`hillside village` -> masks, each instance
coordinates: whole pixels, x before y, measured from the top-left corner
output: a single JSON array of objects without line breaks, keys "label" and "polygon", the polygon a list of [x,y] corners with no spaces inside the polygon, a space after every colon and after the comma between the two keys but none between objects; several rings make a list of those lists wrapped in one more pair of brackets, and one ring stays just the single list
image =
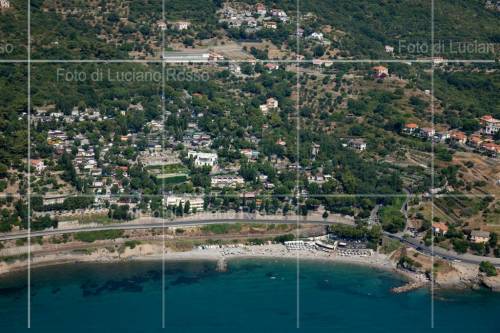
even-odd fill
[{"label": "hillside village", "polygon": [[[298,15],[288,4],[223,1],[194,16],[192,6],[161,17],[156,7],[127,1],[93,2],[74,8],[57,1],[45,1],[34,14],[34,23],[41,14],[53,19],[55,29],[48,35],[34,28],[33,56],[69,58],[78,55],[155,61],[124,64],[79,64],[60,68],[50,64],[33,64],[32,105],[29,115],[32,137],[29,161],[14,143],[16,136],[5,139],[0,188],[4,216],[0,227],[4,232],[26,228],[26,196],[30,190],[30,203],[35,229],[55,228],[68,221],[124,222],[144,217],[167,217],[171,219],[203,213],[245,212],[279,216],[319,216],[342,215],[363,226],[378,223],[384,231],[397,234],[408,233],[426,243],[434,233],[448,249],[461,246],[460,239],[472,247],[465,251],[481,252],[471,244],[489,242],[499,230],[500,142],[500,120],[496,92],[500,84],[495,66],[476,67],[448,62],[449,55],[418,55],[416,62],[349,63],[334,60],[356,60],[356,48],[343,49],[359,33],[324,23],[312,9]],[[157,60],[166,61],[166,82],[123,80],[58,80],[57,71],[92,73],[96,67],[118,73],[162,72]],[[376,44],[376,51],[393,60],[406,57],[390,37]],[[60,28],[70,29],[75,21],[82,25],[82,48],[77,50]],[[17,128],[29,125],[26,102],[18,102],[16,119],[9,119]],[[13,89],[18,73],[6,68],[3,89]],[[436,96],[431,96],[431,64],[435,70]],[[484,255],[494,256],[497,245],[480,249]],[[2,9],[9,9],[9,1],[1,1]],[[154,12],[146,21],[144,9]],[[17,137],[28,137],[20,129]]]},{"label": "hillside village", "polygon": [[[342,206],[336,207],[316,198],[316,193],[333,193],[326,190],[345,192],[344,175],[328,167],[324,157],[324,144],[303,142],[312,160],[299,166],[294,163],[292,154],[294,137],[273,133],[273,118],[289,108],[289,97],[260,97],[247,106],[264,121],[257,132],[250,128],[243,143],[230,143],[229,149],[216,145],[222,139],[219,133],[208,130],[203,119],[211,115],[196,105],[207,98],[205,93],[184,91],[174,103],[184,105],[182,114],[173,107],[165,114],[138,121],[133,118],[146,112],[149,107],[136,100],[123,105],[123,109],[101,111],[99,107],[73,106],[63,112],[54,104],[36,106],[31,117],[33,128],[45,128],[44,140],[36,143],[45,145],[50,154],[42,153],[41,146],[34,147],[31,162],[34,218],[52,217],[54,223],[84,216],[107,220],[132,219],[144,216],[177,216],[236,209],[264,212],[268,214],[289,214],[295,210],[294,192],[300,191],[305,214],[347,212],[362,221],[375,206],[361,207],[349,211]],[[457,130],[436,131],[431,127],[421,127],[415,123],[405,123],[397,135],[419,141],[446,145],[450,149],[467,151],[497,161],[497,151],[488,150],[488,146],[496,147],[495,139],[498,132],[498,120],[487,114],[478,120],[481,128],[469,135]],[[374,154],[372,143],[360,135],[337,139],[341,150],[355,152],[359,159]],[[118,121],[124,117],[129,121],[127,130],[96,136],[94,131],[86,132],[73,130],[87,124],[107,124]],[[406,188],[423,197],[409,207],[410,211],[428,204],[427,190],[417,186],[417,179],[428,176],[407,169]],[[364,80],[394,84],[400,81],[384,65],[366,69]],[[425,217],[411,212],[409,225],[415,234],[426,239]],[[255,63],[253,77],[282,75],[285,69],[270,69]],[[234,79],[240,75],[228,64],[221,63],[209,68],[213,75],[227,70]],[[458,188],[448,181],[432,190],[433,194],[454,193]],[[212,79],[223,89],[232,79]],[[475,137],[480,138],[484,145],[472,145]],[[333,70],[323,64],[315,67],[324,71]],[[296,174],[300,175],[299,188],[293,179]],[[292,121],[295,117],[293,111],[285,116]],[[183,130],[179,133],[175,127],[182,123]],[[223,111],[223,115],[231,119],[235,116]],[[385,206],[399,205],[388,201]],[[249,103],[245,98],[237,103]],[[223,200],[230,195],[231,201]]]},{"label": "hillside village", "polygon": [[497,137],[500,130],[500,120],[494,118],[490,115],[485,115],[479,119],[481,125],[481,129],[474,133],[468,136],[464,132],[457,130],[437,132],[433,128],[425,127],[420,127],[415,123],[406,123],[403,130],[403,134],[421,138],[427,140],[431,140],[437,142],[460,145],[462,148],[471,147],[475,152],[487,155],[491,157],[496,158],[500,152],[500,145],[495,143]]}]

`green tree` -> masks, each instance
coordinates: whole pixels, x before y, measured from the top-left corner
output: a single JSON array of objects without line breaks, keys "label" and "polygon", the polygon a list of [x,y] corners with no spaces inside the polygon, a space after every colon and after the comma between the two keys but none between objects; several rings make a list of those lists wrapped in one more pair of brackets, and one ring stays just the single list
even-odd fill
[{"label": "green tree", "polygon": [[6,165],[2,163],[0,163],[0,178],[4,178],[7,177],[8,173],[8,169],[7,165]]},{"label": "green tree", "polygon": [[453,243],[453,247],[456,252],[461,254],[466,253],[469,246],[469,244],[466,240],[460,239],[454,239],[452,243]]},{"label": "green tree", "polygon": [[497,233],[493,232],[490,235],[489,244],[491,248],[496,248],[498,240],[498,236]]},{"label": "green tree", "polygon": [[495,267],[491,262],[487,261],[483,261],[480,263],[479,270],[484,273],[488,276],[497,276],[497,272]]},{"label": "green tree", "polygon": [[176,216],[183,216],[184,211],[183,208],[182,202],[179,202],[178,206],[176,208]]}]

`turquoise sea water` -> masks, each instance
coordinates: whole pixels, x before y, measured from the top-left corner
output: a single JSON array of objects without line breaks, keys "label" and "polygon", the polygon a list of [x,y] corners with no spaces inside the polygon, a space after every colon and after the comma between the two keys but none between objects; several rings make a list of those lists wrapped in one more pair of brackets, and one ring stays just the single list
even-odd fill
[{"label": "turquoise sea water", "polygon": [[[242,260],[230,262],[228,271],[223,273],[215,271],[215,264],[210,262],[166,262],[165,311],[166,330],[162,330],[162,295],[161,262],[139,262],[112,264],[76,264],[34,269],[32,273],[32,332],[295,332],[431,332],[431,300],[427,289],[397,295],[390,293],[390,289],[404,282],[392,273],[359,266],[314,262],[301,262],[299,294],[299,329],[297,329],[297,274],[295,261],[277,260]],[[435,301],[435,332],[500,332],[500,295],[486,291],[440,292]],[[26,272],[0,278],[0,332],[26,332],[27,303]]]}]

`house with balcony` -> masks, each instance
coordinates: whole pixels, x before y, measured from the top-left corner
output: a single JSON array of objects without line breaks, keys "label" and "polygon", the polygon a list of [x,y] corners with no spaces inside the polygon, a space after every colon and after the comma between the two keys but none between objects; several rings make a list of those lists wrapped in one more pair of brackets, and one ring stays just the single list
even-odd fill
[{"label": "house with balcony", "polygon": [[441,222],[434,222],[432,225],[432,230],[434,233],[435,234],[444,236],[448,232],[448,228],[449,229],[447,225]]},{"label": "house with balcony", "polygon": [[402,130],[403,133],[409,135],[413,135],[419,130],[419,126],[415,123],[409,123],[405,124],[403,129]]},{"label": "house with balcony", "polygon": [[467,143],[467,137],[465,133],[457,130],[458,131],[453,131],[450,136],[452,142],[458,143],[463,145]]},{"label": "house with balcony", "polygon": [[375,72],[374,73],[375,78],[384,78],[388,76],[389,76],[389,71],[387,67],[383,66],[376,66],[371,69]]},{"label": "house with balcony", "polygon": [[362,151],[366,150],[367,146],[366,142],[362,139],[351,139],[350,141],[349,139],[348,145],[349,147],[358,151]]},{"label": "house with balcony", "polygon": [[480,118],[480,123],[483,127],[482,132],[487,135],[493,135],[497,133],[500,129],[500,120],[495,118],[490,115],[486,115]]}]

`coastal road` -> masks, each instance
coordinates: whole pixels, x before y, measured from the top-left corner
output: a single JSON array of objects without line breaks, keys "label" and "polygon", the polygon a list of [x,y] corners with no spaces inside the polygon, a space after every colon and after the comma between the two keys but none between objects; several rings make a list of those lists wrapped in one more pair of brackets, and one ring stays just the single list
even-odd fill
[{"label": "coastal road", "polygon": [[[344,223],[321,220],[302,220],[298,221],[297,219],[280,220],[274,219],[240,219],[236,218],[220,219],[207,219],[180,221],[175,221],[167,220],[164,222],[159,218],[154,220],[154,222],[144,223],[136,223],[132,224],[128,223],[118,224],[113,224],[98,226],[81,227],[73,228],[59,229],[36,231],[30,233],[31,237],[58,235],[92,231],[117,230],[156,229],[166,227],[184,227],[217,224],[229,224],[243,223],[266,224],[297,224],[330,225],[336,223]],[[0,234],[0,241],[21,239],[28,237],[28,231],[23,231],[21,232],[16,232]]]},{"label": "coastal road", "polygon": [[455,252],[444,249],[438,246],[426,246],[425,244],[421,244],[419,240],[414,238],[408,237],[407,238],[397,235],[384,232],[387,237],[398,240],[402,243],[413,248],[422,253],[430,256],[439,257],[451,261],[467,263],[472,264],[479,264],[483,261],[490,261],[495,267],[500,268],[500,258],[483,257],[470,254],[459,254]]},{"label": "coastal road", "polygon": [[[156,229],[166,227],[184,227],[217,224],[229,224],[243,223],[266,224],[294,224],[329,225],[337,223],[341,223],[345,224],[345,222],[328,221],[321,219],[284,219],[280,220],[274,219],[227,218],[227,219],[207,219],[176,221],[164,220],[158,218],[146,223],[133,223],[113,224],[98,226],[79,227],[63,229],[32,231],[30,235],[32,237],[58,235],[92,231],[119,230]],[[500,258],[487,258],[468,254],[462,255],[436,246],[433,248],[420,243],[420,241],[416,239],[383,232],[384,236],[397,240],[406,245],[411,247],[424,254],[431,256],[439,257],[451,261],[456,261],[473,264],[478,264],[482,261],[487,260],[491,262],[496,267],[500,268]],[[27,231],[7,233],[0,235],[0,241],[21,239],[29,237]]]}]

